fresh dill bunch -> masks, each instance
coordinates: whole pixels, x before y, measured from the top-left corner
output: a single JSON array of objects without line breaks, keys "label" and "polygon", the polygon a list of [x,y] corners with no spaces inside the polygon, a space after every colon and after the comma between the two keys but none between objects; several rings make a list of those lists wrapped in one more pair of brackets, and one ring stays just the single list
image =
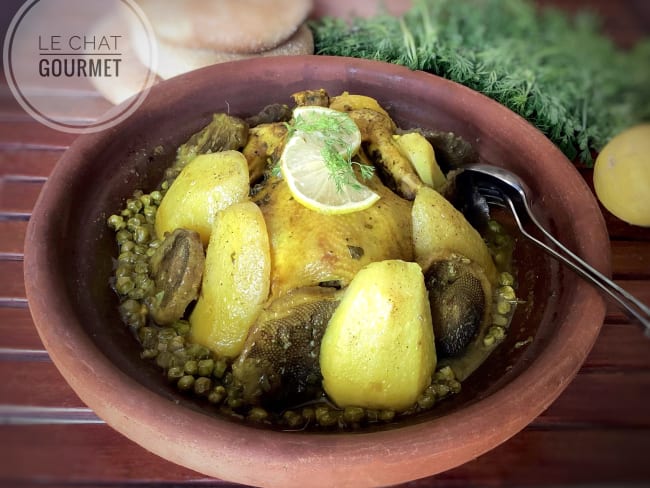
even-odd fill
[{"label": "fresh dill bunch", "polygon": [[357,190],[362,188],[353,169],[357,167],[363,179],[370,179],[374,172],[374,167],[353,160],[353,149],[347,141],[358,129],[354,121],[341,111],[336,117],[326,116],[318,116],[310,117],[298,116],[286,124],[288,131],[287,137],[298,135],[313,142],[315,146],[320,147],[320,153],[324,161],[330,177],[334,183],[337,191],[342,192],[344,188],[349,187]]},{"label": "fresh dill bunch", "polygon": [[356,18],[350,22],[328,17],[311,22],[317,54],[358,57],[400,64],[415,70],[422,70],[450,79],[482,93],[504,105],[525,118],[539,129],[561,149],[569,159],[592,165],[594,152],[598,152],[611,137],[631,125],[650,119],[650,39],[644,39],[631,50],[622,51],[600,32],[600,21],[595,15],[584,12],[572,17],[555,9],[538,9],[528,0],[414,0],[413,7],[400,18],[382,13],[370,18]]}]

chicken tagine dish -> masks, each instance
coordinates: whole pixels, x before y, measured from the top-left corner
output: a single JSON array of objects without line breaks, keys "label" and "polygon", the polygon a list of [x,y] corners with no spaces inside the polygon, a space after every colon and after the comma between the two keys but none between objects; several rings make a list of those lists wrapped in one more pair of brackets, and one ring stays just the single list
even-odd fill
[{"label": "chicken tagine dish", "polygon": [[292,105],[276,103],[245,119],[221,112],[177,149],[176,158],[156,190],[137,190],[107,222],[115,234],[118,251],[110,286],[118,294],[120,315],[140,343],[142,359],[157,363],[167,381],[184,393],[197,396],[223,414],[247,422],[287,430],[351,430],[393,421],[432,409],[438,402],[459,392],[463,382],[504,339],[518,300],[512,264],[513,239],[497,221],[491,219],[479,232],[452,203],[458,165],[476,159],[472,146],[452,133],[397,126],[387,108],[371,97],[344,92],[334,97],[319,88],[293,94]]}]

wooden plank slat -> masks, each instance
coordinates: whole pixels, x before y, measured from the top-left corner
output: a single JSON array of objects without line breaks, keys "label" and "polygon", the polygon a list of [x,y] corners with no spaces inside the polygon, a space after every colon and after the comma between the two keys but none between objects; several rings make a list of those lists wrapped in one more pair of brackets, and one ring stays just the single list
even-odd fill
[{"label": "wooden plank slat", "polygon": [[49,176],[57,162],[63,154],[63,149],[55,150],[33,150],[16,148],[0,151],[0,175],[17,175],[41,177],[45,177]]},{"label": "wooden plank slat", "polygon": [[107,426],[103,425],[46,425],[44,426],[0,426],[0,436],[3,440],[0,447],[0,483],[15,480],[27,480],[33,483],[44,480],[50,483],[76,484],[81,483],[121,483],[152,482],[170,480],[181,482],[206,478],[199,474],[166,461],[148,452]]},{"label": "wooden plank slat", "polygon": [[0,275],[2,278],[0,281],[0,297],[5,298],[25,298],[26,296],[23,273],[23,261],[16,261],[10,260],[8,261],[0,261]]},{"label": "wooden plank slat", "polygon": [[0,214],[5,213],[9,213],[30,214],[33,209],[43,187],[44,183],[40,178],[30,180],[11,178],[13,177],[5,177],[0,180]]},{"label": "wooden plank slat", "polygon": [[[650,304],[650,280],[615,280],[615,282],[645,304]],[[606,316],[605,321],[615,323],[628,322],[631,320],[614,301],[608,298],[606,304],[607,302]]]},{"label": "wooden plank slat", "polygon": [[[650,429],[569,430],[549,431],[528,428],[493,450],[461,466],[435,476],[401,485],[405,488],[471,486],[564,486],[570,483],[619,486],[623,483],[635,483],[642,485],[650,479],[650,463],[646,463],[646,454],[650,448]],[[181,484],[194,483],[208,483],[215,486],[228,486],[223,483],[164,460],[146,451],[105,425],[53,426],[3,426],[0,431],[3,441],[0,445],[0,483],[15,480],[36,482],[63,483],[70,485],[88,484],[125,483],[131,485],[162,482]]]},{"label": "wooden plank slat", "polygon": [[54,130],[30,119],[25,121],[6,121],[0,122],[0,150],[17,149],[32,149],[59,150],[67,148],[76,139],[77,135]]},{"label": "wooden plank slat", "polygon": [[650,479],[650,465],[645,458],[650,442],[650,430],[645,429],[629,430],[570,430],[553,431],[526,429],[499,447],[462,466],[425,480],[409,484],[411,488],[431,486],[431,482],[457,483],[449,486],[567,486],[571,484],[581,485],[620,486],[624,483],[638,483],[644,486]]},{"label": "wooden plank slat", "polygon": [[[532,425],[559,428],[567,426],[582,425],[587,427],[612,428],[643,428],[650,429],[650,391],[646,388],[640,388],[641,385],[650,385],[650,370],[642,371],[618,371],[610,373],[596,372],[591,373],[584,370],[578,374],[567,388],[546,411],[535,420]],[[647,349],[650,353],[650,340]],[[587,397],[592,401],[586,402]]]},{"label": "wooden plank slat", "polygon": [[650,370],[650,339],[646,338],[640,325],[631,323],[621,324],[614,324],[604,323],[599,336],[583,366],[583,370],[596,369],[602,370],[619,371],[630,369],[637,369]]},{"label": "wooden plank slat", "polygon": [[44,347],[35,327],[30,313],[27,308],[22,308],[0,307],[0,343],[0,347],[13,349],[36,350],[43,350]]},{"label": "wooden plank slat", "polygon": [[614,279],[639,279],[650,278],[650,242],[640,241],[612,241],[611,245],[612,251],[612,267]]},{"label": "wooden plank slat", "polygon": [[53,363],[49,361],[33,361],[29,362],[19,361],[0,361],[0,374],[3,380],[0,384],[0,404],[15,405],[53,407],[85,407],[84,403],[80,400],[61,375]]},{"label": "wooden plank slat", "polygon": [[25,235],[28,222],[19,220],[0,220],[0,256],[5,255],[9,255],[22,256],[24,248]]}]

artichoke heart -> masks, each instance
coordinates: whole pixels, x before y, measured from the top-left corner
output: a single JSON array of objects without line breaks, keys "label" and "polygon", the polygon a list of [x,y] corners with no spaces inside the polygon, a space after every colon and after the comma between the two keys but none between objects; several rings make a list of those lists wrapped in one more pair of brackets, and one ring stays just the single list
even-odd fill
[{"label": "artichoke heart", "polygon": [[243,398],[250,403],[269,402],[285,406],[289,403],[298,403],[312,398],[321,383],[321,376],[319,366],[319,358],[321,339],[327,324],[338,303],[338,292],[332,288],[308,287],[295,290],[277,299],[272,299],[261,313],[246,339],[243,351],[233,365],[233,375],[243,388]]},{"label": "artichoke heart", "polygon": [[183,317],[185,311],[189,304],[197,298],[202,278],[205,260],[202,243],[198,233],[185,229],[176,229],[166,237],[151,258],[151,275],[154,281],[156,289],[155,296],[149,301],[148,306],[152,318],[159,324],[169,324]]},{"label": "artichoke heart", "polygon": [[481,328],[485,326],[491,316],[492,286],[481,266],[458,254],[449,253],[433,262],[424,273],[426,287],[427,287],[437,351],[443,357],[457,356],[463,352]]}]

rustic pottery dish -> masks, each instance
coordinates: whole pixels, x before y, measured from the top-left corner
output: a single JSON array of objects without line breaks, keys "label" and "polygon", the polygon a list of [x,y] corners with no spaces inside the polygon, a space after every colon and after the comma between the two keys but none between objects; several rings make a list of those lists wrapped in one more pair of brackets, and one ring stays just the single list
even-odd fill
[{"label": "rustic pottery dish", "polygon": [[527,303],[519,307],[507,339],[475,374],[463,383],[462,393],[426,414],[366,431],[350,433],[284,432],[249,426],[211,414],[199,402],[183,396],[163,380],[159,369],[140,360],[138,345],[118,317],[116,297],[107,286],[115,253],[113,235],[105,221],[136,188],[153,189],[173,157],[175,148],[220,110],[247,117],[272,102],[290,102],[290,94],[304,89],[323,88],[334,94],[345,90],[376,97],[402,127],[423,127],[453,131],[474,143],[482,162],[508,167],[526,181],[536,196],[536,211],[558,238],[603,272],[609,273],[608,240],[604,222],[589,188],[568,160],[535,128],[496,102],[450,81],[393,65],[355,59],[309,56],[250,60],[214,66],[165,81],[152,89],[141,109],[119,125],[102,133],[80,136],[60,160],[42,192],[29,225],[25,253],[25,278],[30,307],[37,329],[53,361],[80,398],[114,429],[161,457],[210,476],[246,484],[270,486],[372,486],[393,484],[432,475],[465,463],[509,439],[545,410],[571,381],[593,345],[604,318],[605,305],[594,288],[520,240],[515,254],[520,284],[518,293]]}]

